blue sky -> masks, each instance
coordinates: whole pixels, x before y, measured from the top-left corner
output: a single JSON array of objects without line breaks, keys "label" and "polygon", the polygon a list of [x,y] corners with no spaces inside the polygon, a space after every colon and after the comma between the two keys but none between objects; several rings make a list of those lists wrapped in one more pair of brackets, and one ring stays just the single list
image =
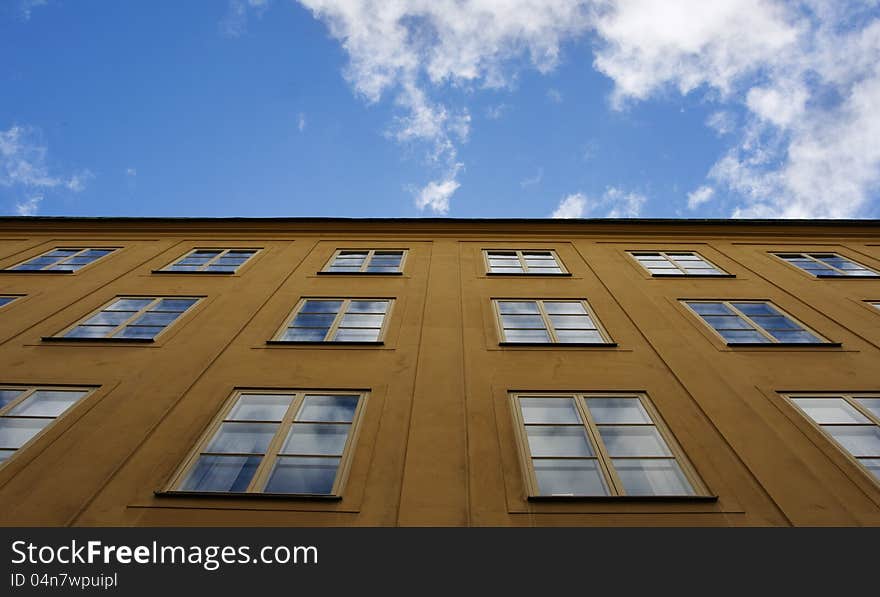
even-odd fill
[{"label": "blue sky", "polygon": [[409,0],[205,0],[134,2],[103,0],[2,0],[0,16],[0,214],[116,216],[579,217],[880,217],[880,7],[875,1],[667,0]]}]

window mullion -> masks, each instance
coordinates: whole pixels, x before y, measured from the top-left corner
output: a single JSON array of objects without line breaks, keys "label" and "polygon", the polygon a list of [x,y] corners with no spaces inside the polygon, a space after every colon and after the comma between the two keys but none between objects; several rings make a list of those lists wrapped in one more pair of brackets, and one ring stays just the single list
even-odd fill
[{"label": "window mullion", "polygon": [[366,272],[372,260],[375,250],[370,249],[372,250],[368,250],[363,262],[359,269],[359,273]]},{"label": "window mullion", "polygon": [[519,261],[521,269],[522,269],[522,273],[529,273],[529,269],[522,251],[520,250],[516,250],[516,254]]},{"label": "window mullion", "polygon": [[740,317],[749,323],[757,331],[767,338],[773,343],[778,343],[779,341],[763,328],[744,313],[729,302],[725,301],[723,303],[735,312]]},{"label": "window mullion", "polygon": [[66,264],[70,260],[80,255],[89,249],[84,248],[71,255],[56,262],[51,265],[55,265]]},{"label": "window mullion", "polygon": [[538,300],[534,302],[536,302],[545,325],[545,327],[551,339],[551,343],[558,343],[559,341],[554,328],[544,306],[544,300]]},{"label": "window mullion", "polygon": [[586,395],[582,394],[575,394],[575,405],[579,410],[584,422],[587,431],[588,437],[596,454],[596,459],[608,485],[610,490],[616,495],[625,495],[622,483],[613,467],[610,456],[607,451],[602,440],[597,426],[593,420],[586,403]]},{"label": "window mullion", "polygon": [[299,392],[294,394],[291,404],[281,421],[275,435],[269,443],[264,454],[261,462],[254,474],[254,476],[246,491],[249,493],[258,493],[262,491],[267,482],[283,443],[292,425],[294,417],[299,410],[304,399],[305,392]]},{"label": "window mullion", "polygon": [[334,338],[344,316],[347,312],[351,302],[351,299],[343,299],[343,301],[330,328],[325,336],[324,341],[329,343]]},{"label": "window mullion", "polygon": [[527,491],[529,495],[541,495],[536,473],[534,469],[534,464],[527,436],[525,423],[522,415],[520,399],[521,395],[514,395],[514,414],[518,438],[519,450],[523,457],[527,476]]},{"label": "window mullion", "polygon": [[35,387],[31,387],[29,388],[24,388],[24,391],[22,395],[15,399],[0,410],[0,417],[4,416],[10,411],[16,407],[34,393],[38,389]]},{"label": "window mullion", "polygon": [[[104,338],[108,338],[113,337],[113,335],[134,321],[141,315],[148,311],[150,307],[156,305],[162,298],[154,298],[152,302],[136,312],[131,316],[108,333]],[[103,312],[105,309],[101,309],[99,313]]]},{"label": "window mullion", "polygon": [[223,250],[217,255],[209,260],[209,261],[202,265],[198,271],[207,271],[208,267],[217,261],[224,255],[229,251],[228,248],[227,250]]},{"label": "window mullion", "polygon": [[842,394],[841,397],[863,415],[872,423],[877,426],[880,426],[880,418],[876,417],[872,412],[865,408],[850,394]]}]

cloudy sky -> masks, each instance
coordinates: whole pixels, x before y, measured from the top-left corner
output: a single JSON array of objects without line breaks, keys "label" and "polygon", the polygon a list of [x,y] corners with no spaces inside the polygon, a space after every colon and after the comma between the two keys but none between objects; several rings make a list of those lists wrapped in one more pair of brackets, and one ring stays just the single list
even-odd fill
[{"label": "cloudy sky", "polygon": [[357,0],[206,0],[131,2],[104,0],[2,0],[0,8],[0,213],[16,215],[136,216],[563,217],[661,217],[878,218],[880,212],[880,0]]}]

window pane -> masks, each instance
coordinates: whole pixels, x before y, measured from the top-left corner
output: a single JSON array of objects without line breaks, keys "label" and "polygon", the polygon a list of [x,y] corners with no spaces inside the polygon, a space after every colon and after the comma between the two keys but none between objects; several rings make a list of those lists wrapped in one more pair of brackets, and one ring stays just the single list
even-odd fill
[{"label": "window pane", "polygon": [[557,423],[563,423],[576,424],[581,423],[581,418],[575,406],[573,398],[553,398],[531,397],[520,397],[519,401],[524,423],[543,423],[548,424]]},{"label": "window pane", "polygon": [[562,270],[558,267],[535,267],[533,266],[529,268],[529,274],[551,274],[562,273]]},{"label": "window pane", "polygon": [[540,495],[581,495],[585,496],[594,495],[609,495],[608,489],[601,471],[596,460],[568,460],[538,459],[533,462]]},{"label": "window pane", "polygon": [[245,492],[262,458],[258,456],[223,456],[201,455],[179,488],[185,491]]},{"label": "window pane", "polygon": [[311,458],[279,456],[264,490],[267,493],[300,494],[318,494],[325,495],[331,493],[340,459],[336,458]]},{"label": "window pane", "polygon": [[295,318],[292,325],[296,327],[308,327],[329,328],[335,320],[336,314],[332,313],[321,314],[309,313],[300,313]]},{"label": "window pane", "polygon": [[598,331],[584,330],[557,330],[556,335],[560,343],[605,343],[605,340]]},{"label": "window pane", "polygon": [[151,311],[180,312],[183,312],[197,302],[197,299],[174,299],[166,298],[160,300],[158,304],[150,308]]},{"label": "window pane", "polygon": [[505,341],[515,343],[529,343],[533,342],[540,343],[550,343],[550,337],[545,330],[530,330],[504,330]]},{"label": "window pane", "polygon": [[0,408],[4,407],[20,396],[24,391],[19,389],[2,389],[0,392]]},{"label": "window pane", "polygon": [[869,423],[870,421],[842,398],[793,398],[792,400],[809,416],[816,422],[820,424],[849,423]]},{"label": "window pane", "polygon": [[854,456],[880,457],[880,427],[874,426],[846,426],[826,425],[822,427],[846,449]]},{"label": "window pane", "polygon": [[53,421],[53,419],[24,419],[0,418],[0,448],[11,449],[18,449]]},{"label": "window pane", "polygon": [[699,302],[688,302],[687,304],[697,313],[701,315],[729,315],[733,314],[727,306],[721,303]]},{"label": "window pane", "polygon": [[306,395],[303,405],[296,417],[296,421],[331,422],[352,422],[359,399],[359,396],[335,395]]},{"label": "window pane", "polygon": [[174,264],[168,268],[166,268],[170,271],[174,271],[189,272],[196,271],[200,270],[200,266],[194,265],[184,265]]},{"label": "window pane", "polygon": [[755,316],[752,320],[766,330],[800,330],[803,328],[795,322],[788,318],[783,316]]},{"label": "window pane", "polygon": [[15,450],[5,449],[0,449],[0,463],[1,463],[10,458],[15,452]]},{"label": "window pane", "polygon": [[80,338],[103,338],[108,336],[115,328],[115,326],[78,326],[65,334],[65,337]]},{"label": "window pane", "polygon": [[352,314],[350,313],[343,316],[342,320],[340,325],[344,327],[365,328],[381,328],[384,319],[384,315],[358,314]]},{"label": "window pane", "polygon": [[226,418],[231,420],[272,421],[281,421],[292,400],[292,395],[280,395],[242,394]]},{"label": "window pane", "polygon": [[668,261],[664,260],[659,260],[653,261],[645,260],[641,262],[645,267],[655,269],[675,269],[675,265]]},{"label": "window pane", "polygon": [[301,310],[302,313],[337,313],[342,304],[342,300],[306,300]]},{"label": "window pane", "polygon": [[764,303],[756,303],[748,302],[744,303],[732,303],[733,306],[745,314],[750,316],[753,315],[779,315],[779,312],[775,308],[768,304]]},{"label": "window pane", "polygon": [[282,335],[281,340],[287,341],[306,342],[320,342],[324,340],[329,328],[290,328]]},{"label": "window pane", "polygon": [[539,314],[540,312],[536,302],[532,301],[525,302],[503,301],[499,301],[498,304],[499,311],[503,314]]},{"label": "window pane", "polygon": [[693,489],[676,461],[672,459],[650,459],[646,460],[630,459],[613,459],[612,463],[622,482],[627,495],[694,495]]},{"label": "window pane", "polygon": [[854,399],[863,407],[872,413],[876,417],[880,418],[880,397],[858,397]]},{"label": "window pane", "polygon": [[350,426],[349,424],[325,424],[295,423],[291,428],[280,452],[282,454],[315,455],[341,455],[344,449]]},{"label": "window pane", "polygon": [[594,452],[588,441],[584,427],[580,426],[575,427],[563,426],[525,426],[531,455],[535,457],[551,457],[556,456],[579,457],[593,456]]},{"label": "window pane", "polygon": [[508,267],[492,266],[490,271],[494,273],[507,274],[522,274],[523,272],[522,268],[518,266],[516,267]]},{"label": "window pane", "polygon": [[722,330],[739,329],[752,330],[755,328],[742,318],[737,316],[704,316],[703,319],[711,326],[717,330]]},{"label": "window pane", "polygon": [[220,427],[208,445],[203,452],[252,454],[264,454],[270,442],[277,430],[279,424],[271,423],[222,423]]},{"label": "window pane", "polygon": [[678,269],[667,269],[653,268],[649,268],[650,272],[655,275],[679,275],[683,276],[686,273]]},{"label": "window pane", "polygon": [[356,301],[352,300],[346,313],[386,313],[388,306],[388,301]]},{"label": "window pane", "polygon": [[135,312],[123,311],[103,311],[85,321],[83,325],[108,325],[114,327],[120,325],[135,314]]},{"label": "window pane", "polygon": [[587,398],[586,403],[596,424],[652,424],[651,419],[638,398]]},{"label": "window pane", "polygon": [[179,315],[179,313],[171,312],[149,312],[144,314],[134,321],[131,325],[144,326],[158,326],[165,327],[172,323]]},{"label": "window pane", "polygon": [[667,253],[668,256],[676,261],[702,261],[702,259],[694,253]]},{"label": "window pane", "polygon": [[25,400],[12,409],[6,414],[17,416],[37,416],[58,417],[87,393],[83,391],[63,391],[37,390]]},{"label": "window pane", "polygon": [[599,432],[610,456],[672,456],[665,442],[655,427],[619,427],[599,426]]},{"label": "window pane", "polygon": [[771,341],[758,332],[754,331],[724,330],[720,330],[719,333],[727,342],[732,344],[743,343],[771,343]]},{"label": "window pane", "polygon": [[502,321],[503,325],[506,329],[511,328],[521,328],[544,329],[545,326],[543,318],[539,315],[516,315],[502,314]]},{"label": "window pane", "polygon": [[852,276],[875,277],[879,274],[869,270],[863,269],[861,270],[855,270],[847,271],[847,275]]},{"label": "window pane", "polygon": [[[878,480],[880,480],[880,459],[859,459],[860,463],[867,468],[870,473]],[[2,458],[1,454],[0,458]]]},{"label": "window pane", "polygon": [[770,334],[772,335],[781,342],[806,343],[821,343],[824,341],[812,334],[806,331],[782,331],[770,330]]},{"label": "window pane", "polygon": [[126,311],[135,312],[144,308],[148,305],[153,302],[153,298],[146,298],[142,299],[119,299],[103,310],[108,311]]},{"label": "window pane", "polygon": [[550,318],[555,329],[596,329],[595,325],[590,317],[585,315],[551,315]]},{"label": "window pane", "polygon": [[113,337],[118,338],[141,339],[153,339],[164,330],[164,327],[129,326],[116,333]]},{"label": "window pane", "polygon": [[574,301],[570,302],[545,301],[544,304],[545,309],[548,314],[563,314],[575,315],[586,314],[586,311],[582,303]]},{"label": "window pane", "polygon": [[379,340],[380,330],[368,328],[338,328],[332,341],[341,342],[376,342]]},{"label": "window pane", "polygon": [[371,265],[366,268],[366,271],[370,272],[379,273],[394,273],[399,271],[399,266],[389,266]]}]

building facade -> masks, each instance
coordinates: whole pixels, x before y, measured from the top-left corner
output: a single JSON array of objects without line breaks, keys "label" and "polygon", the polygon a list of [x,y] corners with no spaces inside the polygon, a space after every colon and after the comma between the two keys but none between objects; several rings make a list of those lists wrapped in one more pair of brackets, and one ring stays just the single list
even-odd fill
[{"label": "building facade", "polygon": [[880,226],[877,221],[450,220],[0,218],[0,525],[495,526],[663,525],[778,526],[880,525]]}]

